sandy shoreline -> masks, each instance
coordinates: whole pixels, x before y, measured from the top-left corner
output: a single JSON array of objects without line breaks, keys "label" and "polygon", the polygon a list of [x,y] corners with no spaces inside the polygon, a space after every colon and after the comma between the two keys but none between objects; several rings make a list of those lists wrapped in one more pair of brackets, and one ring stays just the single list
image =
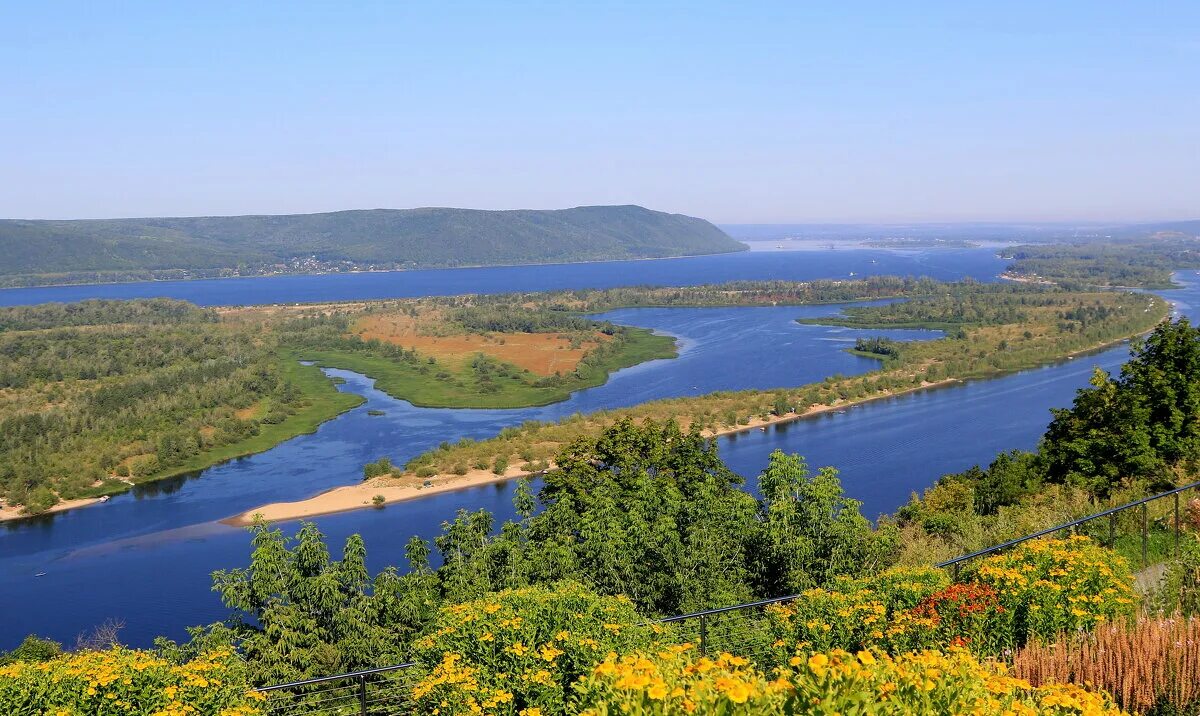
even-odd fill
[{"label": "sandy shoreline", "polygon": [[0,508],[0,522],[23,519],[27,519],[44,515],[76,508],[88,506],[100,502],[100,498],[78,498],[80,499],[66,500],[57,504],[45,511],[34,515],[25,514],[22,507],[18,506],[6,507]]},{"label": "sandy shoreline", "polygon": [[[413,476],[376,478],[359,484],[337,487],[304,500],[272,503],[252,509],[221,521],[226,524],[237,526],[251,525],[257,518],[272,522],[287,521],[374,507],[372,500],[377,494],[384,497],[385,505],[417,499],[437,494],[486,485],[534,475],[511,466],[502,476],[487,470],[471,470],[463,475],[439,475],[429,478],[430,486],[422,487],[424,480]],[[716,437],[766,428],[773,425],[800,420],[866,403],[961,382],[957,379],[946,379],[855,401],[849,401],[831,405],[814,406],[801,413],[791,413],[766,419],[754,418],[747,424],[701,433],[706,437]]]}]

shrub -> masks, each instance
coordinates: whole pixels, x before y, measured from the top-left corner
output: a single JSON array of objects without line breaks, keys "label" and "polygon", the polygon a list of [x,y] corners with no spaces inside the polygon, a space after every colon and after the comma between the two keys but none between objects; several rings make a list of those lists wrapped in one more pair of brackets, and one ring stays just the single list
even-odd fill
[{"label": "shrub", "polygon": [[0,665],[19,661],[30,662],[39,662],[48,661],[63,654],[61,645],[57,642],[29,634],[18,647],[7,653],[0,653]]},{"label": "shrub", "polygon": [[844,651],[797,656],[771,680],[740,657],[722,654],[714,658],[696,657],[686,644],[652,654],[610,655],[576,686],[582,714],[596,716],[619,713],[628,716],[670,716],[696,713],[729,715],[856,714],[860,715],[1020,713],[1055,714],[1121,714],[1105,694],[1070,685],[1049,685],[1035,688],[1024,680],[1007,676],[1001,666],[980,662],[963,650],[918,652],[895,658],[863,650],[856,657]]},{"label": "shrub", "polygon": [[100,716],[123,714],[155,714],[164,716],[189,713],[229,716],[246,716],[262,713],[256,705],[262,697],[249,691],[240,661],[230,651],[214,651],[181,665],[173,664],[149,652],[118,648],[109,650],[76,652],[42,663],[17,662],[0,667],[0,712],[12,714],[94,714]]},{"label": "shrub", "polygon": [[911,611],[929,597],[947,586],[948,580],[943,571],[926,569],[892,569],[868,579],[836,578],[827,589],[808,589],[796,600],[767,607],[768,620],[775,640],[776,659],[782,661],[797,649],[809,651],[827,651],[833,649],[857,650],[870,647],[891,651],[904,651],[938,645],[934,620],[917,618]]},{"label": "shrub", "polygon": [[380,476],[390,474],[392,469],[392,463],[389,457],[385,456],[374,462],[365,464],[363,470],[363,479],[368,480]]},{"label": "shrub", "polygon": [[1097,545],[1085,537],[1077,536],[1062,540],[1035,540],[1024,543],[1007,552],[987,559],[978,570],[975,580],[995,589],[1002,612],[993,638],[1001,645],[1017,647],[1034,638],[1050,642],[1066,632],[1090,631],[1100,624],[1134,613],[1135,601],[1132,585],[1133,579],[1126,562],[1122,557]]},{"label": "shrub", "polygon": [[535,587],[507,590],[474,601],[442,608],[427,634],[414,642],[416,660],[433,666],[412,690],[419,712],[430,713],[436,710],[444,716],[484,712],[516,714],[526,709],[539,709],[544,715],[565,713],[570,684],[586,674],[610,652],[623,652],[647,646],[657,629],[636,626],[644,621],[625,597],[601,597],[574,583],[564,583],[551,588]]}]

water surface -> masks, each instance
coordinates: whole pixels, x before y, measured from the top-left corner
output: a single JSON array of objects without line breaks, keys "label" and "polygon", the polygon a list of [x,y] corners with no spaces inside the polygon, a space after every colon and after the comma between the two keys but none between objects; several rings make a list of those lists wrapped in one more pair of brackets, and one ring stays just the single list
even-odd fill
[{"label": "water surface", "polygon": [[[0,619],[0,649],[9,648],[31,631],[73,644],[75,636],[110,617],[125,621],[125,641],[146,646],[158,633],[183,639],[185,626],[213,621],[227,615],[210,589],[209,571],[246,565],[249,551],[246,533],[215,521],[265,502],[297,499],[359,479],[362,464],[386,454],[400,462],[444,440],[490,437],[504,427],[529,419],[550,420],[573,413],[635,404],[658,397],[700,394],[717,390],[800,385],[836,373],[852,374],[874,369],[874,361],[843,352],[857,337],[881,332],[795,324],[794,318],[836,312],[837,306],[810,307],[618,310],[605,316],[617,322],[645,326],[677,336],[682,350],[678,360],[652,362],[616,373],[606,385],[580,392],[557,405],[520,410],[419,409],[375,390],[370,379],[343,371],[330,371],[348,381],[338,389],[364,394],[366,404],[270,451],[212,468],[195,479],[182,478],[149,485],[100,505],[0,529],[0,603],[8,607]],[[774,448],[806,455],[811,465],[837,465],[849,493],[862,500],[868,516],[893,509],[944,473],[988,461],[1000,450],[1033,447],[1049,419],[1048,408],[1068,405],[1095,365],[1114,370],[1127,356],[1122,346],[1091,356],[1002,378],[902,396],[815,418],[720,439],[721,455],[752,482]],[[365,536],[373,569],[403,562],[403,543],[414,533],[430,539],[457,509],[490,509],[503,519],[511,514],[511,484],[498,484],[316,519],[335,547],[352,532]],[[978,266],[988,263],[983,251],[973,257],[920,257],[928,265]],[[1188,288],[1167,293],[1188,315],[1200,290],[1190,276]],[[808,254],[809,271],[830,273],[847,251],[822,264],[827,254]],[[895,338],[931,337],[929,332],[895,331]],[[735,266],[751,253],[719,257]],[[384,416],[370,417],[367,410],[384,410]],[[669,266],[669,262],[632,262]]]}]

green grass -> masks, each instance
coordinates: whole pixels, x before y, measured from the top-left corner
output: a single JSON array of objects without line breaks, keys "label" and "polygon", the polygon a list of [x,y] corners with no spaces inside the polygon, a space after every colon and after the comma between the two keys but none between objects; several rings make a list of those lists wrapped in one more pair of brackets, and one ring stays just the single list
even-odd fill
[{"label": "green grass", "polygon": [[[305,349],[300,356],[324,367],[344,369],[365,375],[375,380],[377,388],[398,399],[406,400],[419,407],[462,408],[519,408],[546,405],[565,400],[575,391],[604,384],[612,372],[651,360],[676,357],[674,338],[654,334],[647,329],[630,329],[615,351],[598,364],[582,363],[575,374],[569,374],[559,386],[531,386],[531,378],[514,367],[508,377],[495,376],[490,388],[479,381],[470,369],[452,370],[441,364],[413,364],[360,352]],[[438,372],[450,373],[448,378],[436,378]]]}]

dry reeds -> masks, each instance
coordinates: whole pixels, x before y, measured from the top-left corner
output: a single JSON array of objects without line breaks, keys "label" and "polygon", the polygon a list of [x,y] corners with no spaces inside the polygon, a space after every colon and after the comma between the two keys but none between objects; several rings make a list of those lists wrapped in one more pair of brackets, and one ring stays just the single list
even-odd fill
[{"label": "dry reeds", "polygon": [[1168,704],[1179,710],[1200,702],[1200,618],[1158,618],[1142,617],[1135,622],[1102,625],[1093,633],[1047,645],[1032,643],[1013,654],[1013,673],[1036,685],[1053,682],[1089,685],[1107,690],[1125,710],[1144,713],[1156,705]]}]

